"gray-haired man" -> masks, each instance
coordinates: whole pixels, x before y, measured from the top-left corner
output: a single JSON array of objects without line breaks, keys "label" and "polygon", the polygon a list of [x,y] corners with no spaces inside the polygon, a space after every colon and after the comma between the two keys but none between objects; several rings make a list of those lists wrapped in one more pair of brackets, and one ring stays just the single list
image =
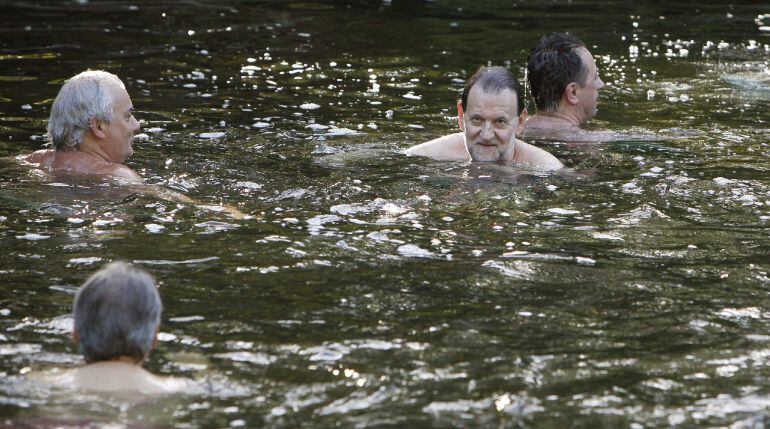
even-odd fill
[{"label": "gray-haired man", "polygon": [[154,376],[141,366],[155,344],[161,316],[162,304],[153,279],[149,274],[124,262],[112,262],[91,276],[79,289],[75,299],[73,311],[74,321],[73,337],[87,364],[71,372],[64,377],[64,383],[75,388],[100,391],[134,391],[147,394],[172,392],[183,387],[181,380]]},{"label": "gray-haired man", "polygon": [[111,72],[88,70],[69,79],[62,87],[52,105],[47,130],[53,149],[40,150],[18,159],[46,168],[55,173],[61,173],[108,176],[132,183],[143,183],[142,179],[136,172],[121,164],[133,154],[132,139],[141,127],[133,114],[133,105],[122,81]]}]

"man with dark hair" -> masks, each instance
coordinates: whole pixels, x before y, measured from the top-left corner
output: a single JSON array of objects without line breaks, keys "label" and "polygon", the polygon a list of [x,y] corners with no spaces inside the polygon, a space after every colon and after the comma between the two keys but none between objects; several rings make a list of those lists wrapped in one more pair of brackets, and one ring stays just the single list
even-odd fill
[{"label": "man with dark hair", "polygon": [[531,50],[527,60],[527,74],[530,87],[538,112],[526,122],[526,136],[562,138],[572,132],[579,132],[581,124],[593,117],[597,111],[598,93],[605,85],[599,76],[595,61],[583,42],[575,36],[565,33],[552,33],[543,37],[537,45]]},{"label": "man with dark hair", "polygon": [[91,276],[79,289],[75,298],[73,311],[74,321],[73,338],[87,364],[64,377],[64,383],[76,388],[99,391],[136,391],[147,394],[172,392],[182,387],[181,381],[152,375],[141,366],[155,344],[161,316],[162,304],[153,279],[149,274],[124,262],[112,262]]},{"label": "man with dark hair", "polygon": [[404,152],[408,155],[428,156],[437,160],[495,162],[525,164],[539,169],[550,170],[562,168],[563,164],[548,152],[517,139],[516,134],[522,132],[526,118],[526,112],[523,108],[522,93],[518,82],[511,72],[502,67],[481,67],[466,83],[458,107],[458,118],[461,132],[445,136],[410,148]]},{"label": "man with dark hair", "polygon": [[87,70],[67,80],[60,90],[52,105],[47,129],[48,138],[54,149],[44,149],[18,158],[22,161],[38,165],[55,173],[75,174],[104,176],[130,183],[143,183],[142,177],[122,163],[133,154],[132,141],[141,126],[133,115],[133,105],[122,81],[115,74],[98,70]]}]

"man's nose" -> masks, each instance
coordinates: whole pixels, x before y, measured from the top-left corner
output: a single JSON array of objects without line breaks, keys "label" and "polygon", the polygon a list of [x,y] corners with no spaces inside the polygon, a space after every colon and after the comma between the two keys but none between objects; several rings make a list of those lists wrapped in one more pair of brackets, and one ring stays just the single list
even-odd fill
[{"label": "man's nose", "polygon": [[138,133],[141,127],[139,122],[136,118],[132,118],[133,124],[132,124],[133,126],[134,134]]},{"label": "man's nose", "polygon": [[605,83],[600,79],[602,78],[600,78],[598,79],[599,83],[598,89],[601,89],[605,87]]},{"label": "man's nose", "polygon": [[480,135],[480,136],[483,140],[488,141],[494,138],[494,134],[492,125],[490,122],[486,122],[482,125],[482,129]]}]

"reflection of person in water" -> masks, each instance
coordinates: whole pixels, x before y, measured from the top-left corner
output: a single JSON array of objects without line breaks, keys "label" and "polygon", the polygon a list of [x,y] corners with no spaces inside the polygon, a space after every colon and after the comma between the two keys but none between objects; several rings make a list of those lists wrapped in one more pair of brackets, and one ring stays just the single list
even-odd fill
[{"label": "reflection of person in water", "polygon": [[561,169],[563,164],[548,152],[517,139],[515,135],[523,130],[526,116],[522,103],[522,93],[518,82],[511,72],[502,67],[481,67],[466,83],[458,108],[458,116],[461,132],[445,136],[407,149],[405,154],[425,156],[440,160],[495,162],[525,164],[539,169],[548,170]]},{"label": "reflection of person in water", "polygon": [[180,380],[155,376],[141,366],[155,344],[160,322],[162,304],[153,279],[149,274],[123,262],[112,262],[92,275],[80,288],[75,298],[73,311],[74,319],[73,337],[87,364],[68,373],[62,381],[68,387],[97,391],[130,391],[148,394],[159,393],[169,393],[184,387]]},{"label": "reflection of person in water", "polygon": [[52,105],[48,126],[48,137],[54,149],[40,150],[18,159],[39,165],[56,173],[61,173],[108,176],[132,183],[142,183],[142,179],[136,172],[121,164],[133,154],[132,139],[141,127],[133,114],[132,103],[123,83],[117,76],[108,72],[88,70],[69,79],[62,87]]},{"label": "reflection of person in water", "polygon": [[595,61],[583,42],[575,36],[564,33],[552,33],[543,37],[530,53],[527,62],[527,77],[537,109],[536,115],[530,117],[526,124],[525,136],[572,140],[586,138],[585,132],[581,132],[581,125],[596,115],[597,109],[598,93],[605,85],[599,76]]}]

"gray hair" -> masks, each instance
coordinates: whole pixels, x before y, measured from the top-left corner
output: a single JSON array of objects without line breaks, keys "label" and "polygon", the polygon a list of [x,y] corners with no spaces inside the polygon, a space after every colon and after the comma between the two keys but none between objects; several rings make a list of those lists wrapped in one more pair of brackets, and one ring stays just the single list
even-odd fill
[{"label": "gray hair", "polygon": [[78,349],[88,363],[116,359],[122,356],[134,357],[138,363],[147,357],[153,345],[160,320],[162,304],[153,279],[148,273],[124,262],[112,262],[93,274],[79,289],[75,298],[73,307],[74,325],[79,338]]},{"label": "gray hair", "polygon": [[100,70],[87,70],[67,80],[60,90],[52,105],[47,128],[48,138],[56,150],[77,150],[83,142],[84,132],[89,129],[91,119],[103,120],[109,123],[112,119],[113,100],[105,87],[110,84],[116,84],[125,89],[122,81],[114,74]]}]

